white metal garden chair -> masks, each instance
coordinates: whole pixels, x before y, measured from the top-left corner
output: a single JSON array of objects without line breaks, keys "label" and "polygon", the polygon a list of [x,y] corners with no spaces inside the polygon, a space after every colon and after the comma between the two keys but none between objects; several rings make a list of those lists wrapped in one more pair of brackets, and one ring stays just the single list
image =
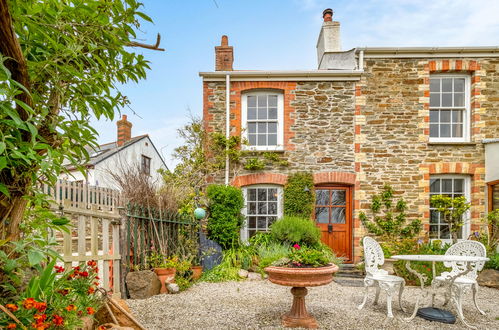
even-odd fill
[{"label": "white metal garden chair", "polygon": [[[473,262],[471,265],[471,270],[463,275],[458,276],[454,281],[450,291],[450,296],[446,295],[445,305],[452,298],[458,308],[458,312],[462,317],[462,301],[463,295],[467,293],[471,290],[475,307],[483,316],[486,313],[478,307],[477,300],[477,294],[479,286],[477,282],[478,272],[481,271],[484,266],[485,262]],[[445,255],[473,256],[480,257],[486,257],[486,248],[482,243],[470,240],[464,240],[453,245],[446,251]],[[444,262],[444,266],[452,268],[450,272],[444,272],[440,275],[434,278],[432,282],[432,286],[438,286],[442,284],[442,282],[467,271],[467,264],[460,262]]]},{"label": "white metal garden chair", "polygon": [[398,290],[399,305],[401,310],[404,311],[401,301],[402,294],[405,284],[405,280],[401,277],[390,275],[389,276],[387,271],[378,267],[384,264],[384,255],[381,247],[377,241],[370,237],[366,236],[363,240],[364,258],[366,274],[364,281],[365,293],[363,301],[358,307],[360,311],[367,303],[369,287],[376,286],[376,292],[374,304],[377,304],[381,288],[387,293],[387,316],[393,319],[392,304],[392,297]]}]

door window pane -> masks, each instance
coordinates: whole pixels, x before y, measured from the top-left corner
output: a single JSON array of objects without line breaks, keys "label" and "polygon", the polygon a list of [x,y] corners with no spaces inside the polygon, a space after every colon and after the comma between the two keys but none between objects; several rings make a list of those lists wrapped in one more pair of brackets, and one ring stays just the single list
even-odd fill
[{"label": "door window pane", "polygon": [[316,192],[316,205],[328,205],[330,204],[330,200],[329,199],[330,195],[329,190],[321,190],[317,189]]},{"label": "door window pane", "polygon": [[331,216],[331,223],[344,224],[345,222],[345,208],[343,207],[338,207],[330,209],[332,213]]},{"label": "door window pane", "polygon": [[317,222],[320,223],[329,223],[329,208],[325,207],[317,207],[315,213],[315,217]]},{"label": "door window pane", "polygon": [[333,190],[332,193],[332,205],[345,205],[346,203],[346,192],[343,190]]}]

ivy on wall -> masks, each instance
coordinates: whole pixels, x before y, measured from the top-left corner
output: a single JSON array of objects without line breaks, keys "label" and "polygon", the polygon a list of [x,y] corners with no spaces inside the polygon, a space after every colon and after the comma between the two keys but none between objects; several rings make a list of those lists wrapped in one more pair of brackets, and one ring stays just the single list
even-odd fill
[{"label": "ivy on wall", "polygon": [[315,196],[313,176],[312,173],[306,172],[299,172],[289,175],[287,183],[284,187],[284,215],[289,216],[294,216],[306,218],[311,218],[315,202]]}]

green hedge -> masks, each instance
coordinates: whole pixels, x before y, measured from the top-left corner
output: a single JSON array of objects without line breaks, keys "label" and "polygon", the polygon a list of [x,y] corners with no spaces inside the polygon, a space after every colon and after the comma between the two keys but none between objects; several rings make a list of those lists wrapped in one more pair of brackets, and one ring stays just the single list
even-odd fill
[{"label": "green hedge", "polygon": [[287,183],[284,188],[284,216],[293,216],[305,218],[311,218],[315,201],[314,185],[312,173],[300,172],[289,176]]}]

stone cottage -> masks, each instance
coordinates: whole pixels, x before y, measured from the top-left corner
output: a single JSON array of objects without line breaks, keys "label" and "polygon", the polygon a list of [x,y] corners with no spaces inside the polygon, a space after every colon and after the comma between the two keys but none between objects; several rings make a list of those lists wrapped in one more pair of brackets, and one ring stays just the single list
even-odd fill
[{"label": "stone cottage", "polygon": [[424,230],[431,239],[449,240],[449,228],[430,207],[429,200],[432,194],[464,195],[472,204],[459,237],[465,238],[478,229],[487,211],[499,207],[499,47],[368,47],[342,51],[340,44],[340,23],[332,20],[333,11],[328,9],[323,12],[324,20],[317,43],[318,69],[308,71],[275,71],[233,70],[233,49],[224,35],[220,46],[215,47],[216,67],[214,72],[202,72],[204,100],[203,117],[208,131],[240,136],[248,142],[243,147],[259,152],[269,151],[276,152],[288,162],[288,166],[269,166],[259,171],[242,170],[236,175],[227,170],[225,178],[218,179],[242,188],[246,201],[245,213],[247,220],[241,235],[246,238],[258,231],[263,231],[282,214],[282,190],[289,174],[299,171],[313,172],[317,200],[313,217],[323,232],[323,240],[350,262],[357,262],[361,255],[360,239],[366,234],[358,215],[360,211],[367,211],[370,197],[388,183],[408,201],[409,218],[421,218]]}]

